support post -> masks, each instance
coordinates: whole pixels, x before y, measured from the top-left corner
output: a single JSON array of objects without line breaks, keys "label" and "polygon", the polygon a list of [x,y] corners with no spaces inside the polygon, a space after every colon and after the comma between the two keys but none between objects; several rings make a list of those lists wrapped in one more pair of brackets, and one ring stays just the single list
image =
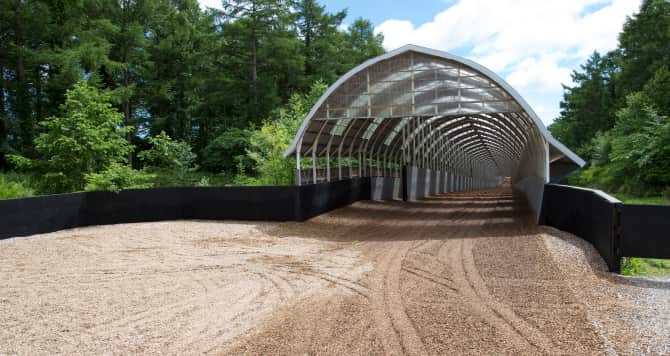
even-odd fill
[{"label": "support post", "polygon": [[313,183],[316,184],[317,182],[317,177],[316,158],[316,151],[315,146],[312,150],[312,161],[313,179]]},{"label": "support post", "polygon": [[296,165],[297,173],[296,182],[299,187],[302,183],[301,164],[301,154],[302,138],[301,138],[298,144],[296,152]]}]

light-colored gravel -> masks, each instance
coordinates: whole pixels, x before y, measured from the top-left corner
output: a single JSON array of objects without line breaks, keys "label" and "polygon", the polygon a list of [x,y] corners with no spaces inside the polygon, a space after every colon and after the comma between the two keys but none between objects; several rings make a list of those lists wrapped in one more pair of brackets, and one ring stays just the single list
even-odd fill
[{"label": "light-colored gravel", "polygon": [[274,309],[318,290],[321,295],[337,294],[342,287],[330,281],[355,279],[372,266],[361,263],[359,254],[325,241],[268,236],[267,230],[275,224],[196,222],[172,222],[127,224],[76,229],[31,237],[0,241],[0,354],[40,355],[67,354],[188,354],[217,353],[259,321],[267,318]]},{"label": "light-colored gravel", "polygon": [[597,354],[670,354],[669,283],[619,277],[605,272],[603,262],[590,245],[566,233],[536,226],[523,198],[507,188],[473,193],[450,194],[414,203],[386,202],[361,202],[302,223],[255,223],[171,222],[107,226],[71,230],[0,243],[0,353],[27,354],[238,354],[262,355],[328,354],[367,355],[414,354],[455,355],[466,354],[525,355],[548,354],[590,355]]},{"label": "light-colored gravel", "polygon": [[661,355],[670,355],[670,281],[659,279],[649,279],[616,275],[607,272],[607,267],[594,248],[583,240],[568,233],[551,228],[544,227],[544,241],[560,269],[568,278],[566,279],[572,292],[584,302],[591,322],[595,325],[610,354]]}]

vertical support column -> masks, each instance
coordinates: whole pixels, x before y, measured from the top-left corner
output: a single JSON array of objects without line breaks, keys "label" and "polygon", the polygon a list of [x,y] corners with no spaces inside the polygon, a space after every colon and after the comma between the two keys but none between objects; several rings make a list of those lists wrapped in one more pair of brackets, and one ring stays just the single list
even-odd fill
[{"label": "vertical support column", "polygon": [[330,162],[330,158],[329,147],[328,150],[326,152],[326,179],[329,183],[331,180],[331,175]]},{"label": "vertical support column", "polygon": [[341,150],[341,145],[338,150],[338,180],[342,180],[342,167]]},{"label": "vertical support column", "polygon": [[404,163],[401,168],[401,174],[402,196],[402,200],[406,202],[409,200],[408,194],[409,194],[408,170],[408,166]]},{"label": "vertical support column", "polygon": [[296,152],[296,167],[297,173],[296,182],[299,187],[302,183],[301,164],[301,153],[302,141],[302,137],[301,137],[298,144]]},{"label": "vertical support column", "polygon": [[545,175],[545,184],[549,182],[551,177],[550,174],[550,148],[549,143],[545,140],[543,139],[544,143],[545,155],[545,165],[544,169]]},{"label": "vertical support column", "polygon": [[316,147],[313,147],[312,150],[312,161],[313,179],[313,183],[316,184],[317,182],[317,177],[316,158]]}]

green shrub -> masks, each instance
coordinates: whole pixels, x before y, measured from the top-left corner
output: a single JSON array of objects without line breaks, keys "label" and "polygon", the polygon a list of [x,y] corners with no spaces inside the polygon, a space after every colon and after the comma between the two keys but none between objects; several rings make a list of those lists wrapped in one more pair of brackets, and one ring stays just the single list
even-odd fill
[{"label": "green shrub", "polygon": [[665,199],[670,200],[670,187],[667,187],[663,190],[662,195]]},{"label": "green shrub", "polygon": [[107,169],[98,173],[90,173],[85,176],[86,184],[85,191],[107,191],[118,192],[124,189],[141,188],[148,188],[153,187],[153,180],[157,177],[142,170],[134,170],[130,166],[114,163]]},{"label": "green shrub", "polygon": [[210,180],[208,176],[203,176],[198,182],[196,185],[198,187],[208,187],[212,184],[210,184]]},{"label": "green shrub", "polygon": [[644,262],[641,258],[629,257],[623,257],[622,259],[621,270],[623,275],[637,275],[644,274],[648,271]]},{"label": "green shrub", "polygon": [[43,129],[41,134],[34,140],[36,157],[32,159],[16,155],[7,155],[7,159],[16,169],[33,173],[39,193],[60,193],[82,190],[86,184],[85,175],[106,170],[111,164],[125,162],[133,148],[124,137],[132,128],[123,126],[123,115],[111,105],[109,95],[81,80],[72,90],[67,90],[65,103],[60,107],[63,116],[51,116],[39,123]]},{"label": "green shrub", "polygon": [[647,263],[652,266],[659,269],[670,269],[670,260],[666,259],[647,259]]},{"label": "green shrub", "polygon": [[249,171],[249,167],[253,167],[253,162],[245,155],[250,146],[250,141],[251,131],[246,129],[232,128],[225,131],[209,143],[202,152],[201,166],[205,169],[212,172],[230,172]]},{"label": "green shrub", "polygon": [[24,176],[13,173],[0,173],[0,199],[6,199],[15,198],[26,197],[34,195],[34,191],[31,186],[30,182],[27,176]]},{"label": "green shrub", "polygon": [[301,123],[311,107],[326,89],[326,84],[317,81],[311,88],[309,93],[305,95],[294,94],[290,99],[287,105],[276,110],[272,113],[271,118],[265,121],[260,129],[253,131],[250,140],[250,146],[247,150],[247,156],[254,164],[254,169],[258,176],[257,179],[246,183],[259,183],[263,185],[289,185],[293,183],[296,163],[295,158],[285,158],[283,155],[293,139]]},{"label": "green shrub", "polygon": [[188,143],[171,139],[163,130],[160,134],[148,138],[148,142],[152,146],[147,150],[141,152],[137,155],[143,163],[149,167],[186,171],[192,168],[196,157]]},{"label": "green shrub", "polygon": [[263,185],[263,182],[258,178],[250,176],[248,176],[244,174],[238,174],[233,178],[232,182],[231,182],[233,186],[258,186]]}]

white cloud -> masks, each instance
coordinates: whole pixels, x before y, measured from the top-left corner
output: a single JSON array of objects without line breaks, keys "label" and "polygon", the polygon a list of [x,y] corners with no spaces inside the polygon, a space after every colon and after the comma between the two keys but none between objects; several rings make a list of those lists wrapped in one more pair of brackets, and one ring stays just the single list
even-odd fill
[{"label": "white cloud", "polygon": [[339,31],[346,32],[349,30],[349,24],[342,23],[337,27]]},{"label": "white cloud", "polygon": [[211,8],[222,9],[222,1],[220,0],[198,0],[199,6],[200,4],[201,9]]},{"label": "white cloud", "polygon": [[556,56],[544,56],[539,59],[532,57],[526,58],[515,64],[515,69],[505,78],[513,87],[536,91],[542,93],[560,92],[562,88],[561,84],[571,84],[570,69],[558,66],[555,61]]},{"label": "white cloud", "polygon": [[[531,105],[542,106],[544,115],[552,115],[550,121],[558,114],[558,105],[562,91],[561,84],[570,84],[570,74],[574,67],[582,62],[595,50],[606,52],[616,47],[618,35],[626,18],[638,10],[641,0],[460,0],[446,10],[436,14],[432,21],[416,26],[409,21],[390,19],[379,25],[374,31],[385,34],[384,48],[392,49],[411,43],[447,51],[467,52],[467,56],[502,75],[525,97],[545,98],[541,100],[529,100]],[[598,10],[589,12],[592,7]]]}]

